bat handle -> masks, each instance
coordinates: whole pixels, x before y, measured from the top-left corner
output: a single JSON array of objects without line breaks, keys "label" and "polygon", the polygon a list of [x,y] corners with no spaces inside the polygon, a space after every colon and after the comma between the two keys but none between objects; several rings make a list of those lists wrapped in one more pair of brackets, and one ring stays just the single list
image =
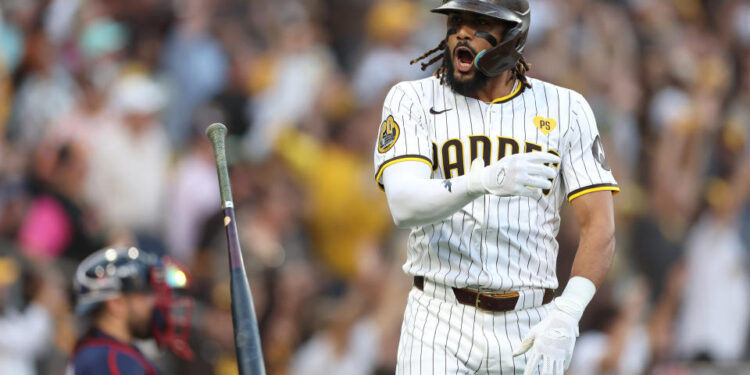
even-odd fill
[{"label": "bat handle", "polygon": [[226,154],[225,139],[227,133],[227,129],[225,125],[220,123],[214,123],[207,128],[206,133],[212,145],[216,163],[222,203],[222,208],[233,207],[233,200],[229,178]]}]

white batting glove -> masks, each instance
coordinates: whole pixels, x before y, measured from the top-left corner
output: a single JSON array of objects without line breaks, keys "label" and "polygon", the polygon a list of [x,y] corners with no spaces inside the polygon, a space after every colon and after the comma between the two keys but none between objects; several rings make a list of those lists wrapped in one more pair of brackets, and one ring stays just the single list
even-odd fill
[{"label": "white batting glove", "polygon": [[539,199],[542,194],[541,190],[551,189],[552,183],[548,180],[555,177],[556,173],[554,166],[544,164],[556,164],[560,162],[560,158],[550,153],[540,152],[532,152],[509,155],[485,167],[482,157],[475,159],[472,163],[469,175],[468,190],[474,194],[491,194],[499,196],[524,196]]},{"label": "white batting glove", "polygon": [[565,370],[569,367],[575,344],[575,340],[578,335],[578,323],[586,306],[590,301],[595,292],[595,285],[589,280],[582,277],[572,277],[562,295],[554,300],[552,309],[546,317],[530,330],[518,349],[514,352],[513,356],[521,355],[529,351],[528,359],[523,375],[535,374],[540,362],[542,365],[541,375],[563,375]]}]

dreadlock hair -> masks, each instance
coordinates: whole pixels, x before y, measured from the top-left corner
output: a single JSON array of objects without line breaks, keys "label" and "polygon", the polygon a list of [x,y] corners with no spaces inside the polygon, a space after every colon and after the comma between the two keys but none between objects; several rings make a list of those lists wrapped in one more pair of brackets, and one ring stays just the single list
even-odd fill
[{"label": "dreadlock hair", "polygon": [[[444,51],[447,46],[447,39],[444,39],[434,48],[427,51],[416,59],[410,61],[410,65],[413,65],[423,60],[430,59],[427,61],[421,63],[421,70],[426,71],[429,66],[431,66],[444,58]],[[525,74],[530,70],[531,65],[525,61],[523,55],[517,62],[515,66],[511,71],[514,78],[518,79],[525,88],[532,88]],[[443,64],[433,73],[440,81],[441,85],[445,83],[446,66]],[[439,52],[436,56],[435,54]]]},{"label": "dreadlock hair", "polygon": [[520,81],[522,86],[526,88],[531,88],[531,84],[528,81],[526,74],[531,68],[531,64],[526,62],[522,55],[518,61],[517,60],[515,67],[511,70],[514,77]]},{"label": "dreadlock hair", "polygon": [[[410,65],[413,65],[434,55],[439,52],[439,53],[426,62],[421,62],[421,70],[424,71],[430,66],[443,59],[444,55],[444,51],[447,45],[447,38],[439,43],[436,47],[427,51],[416,59],[410,61]],[[441,85],[445,83],[444,80],[445,67],[442,64],[434,74],[438,79],[439,77]]]}]

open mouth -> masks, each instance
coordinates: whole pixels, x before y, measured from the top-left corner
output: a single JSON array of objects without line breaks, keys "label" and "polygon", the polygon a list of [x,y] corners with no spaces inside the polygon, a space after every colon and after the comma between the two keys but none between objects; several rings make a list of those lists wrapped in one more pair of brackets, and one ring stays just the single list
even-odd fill
[{"label": "open mouth", "polygon": [[462,73],[467,73],[472,70],[475,53],[469,48],[464,46],[460,46],[454,49],[455,62],[456,70]]}]

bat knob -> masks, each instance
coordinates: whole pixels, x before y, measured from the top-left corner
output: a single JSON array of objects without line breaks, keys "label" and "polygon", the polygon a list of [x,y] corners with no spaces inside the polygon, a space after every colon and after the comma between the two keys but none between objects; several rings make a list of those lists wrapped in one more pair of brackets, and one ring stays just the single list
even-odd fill
[{"label": "bat knob", "polygon": [[226,136],[227,132],[227,128],[224,124],[220,123],[212,123],[206,130],[206,135],[211,139],[219,138],[223,139]]}]

